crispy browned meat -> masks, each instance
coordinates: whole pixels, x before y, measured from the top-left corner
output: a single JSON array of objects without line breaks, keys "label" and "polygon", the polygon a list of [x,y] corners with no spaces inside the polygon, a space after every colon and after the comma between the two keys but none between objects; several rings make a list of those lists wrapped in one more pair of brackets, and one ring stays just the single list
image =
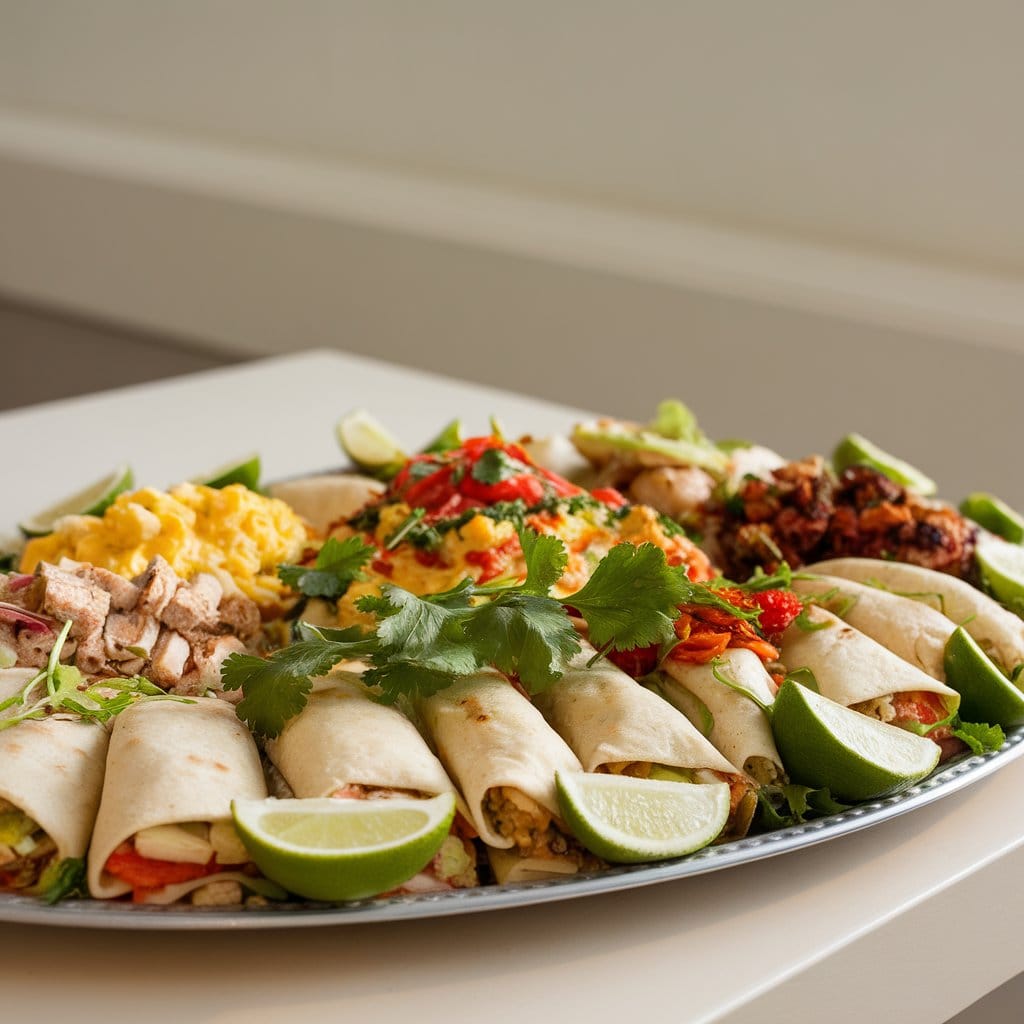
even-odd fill
[{"label": "crispy browned meat", "polygon": [[951,506],[919,497],[867,466],[849,467],[837,480],[820,457],[816,456],[775,469],[770,480],[748,479],[733,497],[708,504],[708,515],[715,527],[726,574],[744,580],[759,566],[771,573],[783,560],[796,567],[829,557],[854,556],[902,561],[966,577],[972,569],[977,530]]}]

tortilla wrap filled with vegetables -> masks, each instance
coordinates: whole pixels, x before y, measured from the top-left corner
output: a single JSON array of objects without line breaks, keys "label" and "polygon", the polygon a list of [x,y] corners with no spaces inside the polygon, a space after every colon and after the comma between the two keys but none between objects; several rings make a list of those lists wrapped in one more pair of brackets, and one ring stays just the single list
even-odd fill
[{"label": "tortilla wrap filled with vegetables", "polygon": [[864,583],[874,583],[894,593],[926,603],[936,608],[956,625],[961,625],[1009,677],[1018,665],[1024,664],[1024,620],[1006,609],[996,601],[965,581],[948,574],[910,564],[859,558],[841,558],[820,562],[807,567],[808,571],[825,573]]},{"label": "tortilla wrap filled with vegetables", "polygon": [[332,797],[354,799],[385,799],[391,796],[433,797],[443,793],[454,793],[463,821],[457,816],[452,831],[429,866],[400,890],[406,892],[477,885],[475,847],[457,831],[467,832],[468,810],[444,769],[412,722],[397,707],[376,702],[355,672],[336,671],[317,681],[304,709],[288,722],[280,736],[267,742],[267,754],[297,798]]},{"label": "tortilla wrap filled with vegetables", "polygon": [[586,643],[560,678],[532,699],[552,726],[574,752],[587,772],[601,771],[647,778],[666,768],[682,782],[728,782],[732,794],[729,835],[745,834],[756,806],[756,796],[749,780],[693,726],[686,716],[603,657],[590,668],[587,663],[597,653]]},{"label": "tortilla wrap filled with vegetables", "polygon": [[596,867],[599,863],[577,844],[560,818],[554,773],[583,771],[578,758],[544,719],[539,710],[498,671],[485,670],[466,677],[443,690],[418,702],[424,725],[440,759],[465,798],[472,823],[486,846],[509,851],[515,856],[492,861],[500,882],[576,872],[582,868]]},{"label": "tortilla wrap filled with vegetables", "polygon": [[684,713],[729,762],[740,768],[761,785],[777,784],[786,782],[786,773],[773,737],[768,717],[757,703],[715,677],[717,672],[753,694],[766,706],[774,702],[775,692],[772,680],[759,657],[752,651],[741,648],[729,648],[713,663],[697,664],[666,659],[658,676],[658,686],[667,700]]},{"label": "tortilla wrap filled with vegetables", "polygon": [[[254,738],[236,715],[233,706],[220,699],[202,697],[190,701],[142,700],[120,714],[115,721],[107,761],[106,777],[88,860],[87,881],[92,896],[111,899],[132,891],[135,902],[171,902],[214,882],[228,881],[259,889],[261,881],[249,875],[248,857],[231,824],[232,799],[264,799],[268,794]],[[160,867],[169,863],[180,865],[177,871]]]},{"label": "tortilla wrap filled with vegetables", "polygon": [[816,603],[842,618],[846,623],[880,643],[901,658],[940,681],[945,681],[944,655],[946,644],[957,626],[954,622],[928,604],[840,576],[816,575],[814,579],[794,578],[792,588],[804,598],[814,597]]},{"label": "tortilla wrap filled with vegetables", "polygon": [[[813,676],[815,685],[822,696],[886,722],[918,730],[918,726],[932,726],[948,718],[960,705],[959,693],[933,678],[823,608],[807,606],[804,622],[791,624],[782,636],[781,657],[790,674],[806,668]],[[938,729],[929,734],[937,741],[944,737]]]},{"label": "tortilla wrap filled with vegetables", "polygon": [[[91,721],[83,721],[67,716],[53,716],[38,720],[27,720],[0,731],[0,889],[31,890],[46,882],[47,868],[66,860],[85,857],[100,801],[109,736],[108,727]],[[23,689],[39,670],[15,668],[0,672],[0,702]],[[16,711],[0,712],[0,719]]]}]

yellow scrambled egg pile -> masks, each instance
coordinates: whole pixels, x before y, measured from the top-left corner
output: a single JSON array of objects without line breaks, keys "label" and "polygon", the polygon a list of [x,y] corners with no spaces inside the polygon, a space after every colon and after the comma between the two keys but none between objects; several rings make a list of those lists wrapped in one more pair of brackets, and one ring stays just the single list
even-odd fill
[{"label": "yellow scrambled egg pile", "polygon": [[150,488],[120,495],[102,516],[70,516],[60,521],[54,533],[30,541],[23,552],[21,572],[33,572],[40,562],[56,563],[63,557],[94,564],[128,578],[140,574],[155,555],[162,555],[179,575],[188,580],[199,572],[212,572],[224,582],[231,579],[242,591],[265,609],[279,604],[292,593],[276,578],[276,565],[298,561],[307,540],[307,530],[302,520],[282,501],[263,496],[237,484],[218,489],[186,483],[165,492]]},{"label": "yellow scrambled egg pile", "polygon": [[[525,564],[514,524],[477,514],[459,528],[446,531],[437,550],[429,553],[404,542],[387,551],[387,540],[411,513],[408,505],[398,503],[382,508],[380,520],[371,538],[381,554],[367,569],[363,580],[352,584],[338,604],[337,622],[341,625],[371,625],[372,618],[357,611],[356,601],[365,594],[379,594],[381,584],[389,582],[418,594],[436,593],[452,588],[466,577],[485,582],[495,578],[526,577]],[[568,561],[564,574],[553,589],[554,596],[567,597],[584,586],[600,559],[616,544],[626,541],[638,545],[648,541],[665,550],[671,561],[691,563],[696,560],[703,570],[708,560],[685,537],[667,536],[653,508],[634,505],[623,518],[608,523],[604,517],[588,510],[576,515],[564,512],[538,513],[527,517],[527,525],[539,533],[557,535],[565,544]],[[334,534],[340,538],[355,532],[345,526]]]}]

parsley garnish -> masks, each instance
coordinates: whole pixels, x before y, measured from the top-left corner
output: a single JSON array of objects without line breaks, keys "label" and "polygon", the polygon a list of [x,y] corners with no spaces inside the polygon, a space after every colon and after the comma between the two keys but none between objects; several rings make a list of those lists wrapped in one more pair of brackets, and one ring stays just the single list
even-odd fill
[{"label": "parsley garnish", "polygon": [[330,537],[320,549],[313,566],[289,565],[278,565],[278,576],[288,586],[308,597],[320,597],[334,599],[343,596],[352,582],[363,578],[362,568],[374,557],[377,549],[364,543],[359,536],[352,536],[343,541]]},{"label": "parsley garnish", "polygon": [[977,755],[1000,750],[1005,741],[1005,734],[999,725],[989,725],[982,723],[975,723],[959,722],[952,731],[952,735],[967,744],[973,754]]},{"label": "parsley garnish", "polygon": [[[391,703],[403,695],[427,695],[449,686],[458,679],[491,665],[517,677],[528,692],[538,693],[559,677],[582,646],[564,604],[549,593],[564,571],[568,555],[559,538],[519,529],[528,574],[522,582],[498,581],[480,585],[467,578],[449,591],[420,597],[392,584],[383,585],[380,596],[362,596],[356,607],[378,617],[375,631],[319,629],[300,623],[301,641],[264,659],[233,653],[221,668],[224,690],[242,690],[244,696],[236,711],[260,735],[275,736],[306,703],[313,676],[324,674],[340,661],[357,657],[371,662],[364,682],[380,688],[380,699]],[[658,642],[672,634],[678,604],[699,599],[725,605],[721,598],[701,594],[708,589],[689,580],[683,566],[668,566],[664,552],[653,545],[620,544],[603,559],[584,588],[566,600],[587,619],[592,642],[600,648],[622,650]]]}]

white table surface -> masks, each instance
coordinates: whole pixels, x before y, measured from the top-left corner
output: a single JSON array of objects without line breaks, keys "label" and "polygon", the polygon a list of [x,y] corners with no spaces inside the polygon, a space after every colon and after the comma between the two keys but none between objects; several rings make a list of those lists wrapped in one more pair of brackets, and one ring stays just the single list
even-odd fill
[{"label": "white table surface", "polygon": [[[284,1020],[450,1021],[468,1014],[488,1021],[609,1020],[863,1022],[866,1012],[905,1022],[942,1022],[1024,968],[1016,924],[1024,910],[1024,817],[1019,813],[1024,758],[961,792],[870,829],[757,863],[641,889],[552,904],[430,920],[260,932],[141,933],[0,924],[0,969],[5,1019],[47,1018],[255,1024]],[[0,414],[0,434],[7,466],[0,521],[9,523],[127,460],[140,482],[164,486],[252,450],[262,453],[266,479],[339,464],[332,426],[340,414],[361,405],[374,411],[412,448],[457,414],[476,432],[494,412],[511,434],[565,429],[575,414],[536,401],[332,353],[308,354]]]}]

